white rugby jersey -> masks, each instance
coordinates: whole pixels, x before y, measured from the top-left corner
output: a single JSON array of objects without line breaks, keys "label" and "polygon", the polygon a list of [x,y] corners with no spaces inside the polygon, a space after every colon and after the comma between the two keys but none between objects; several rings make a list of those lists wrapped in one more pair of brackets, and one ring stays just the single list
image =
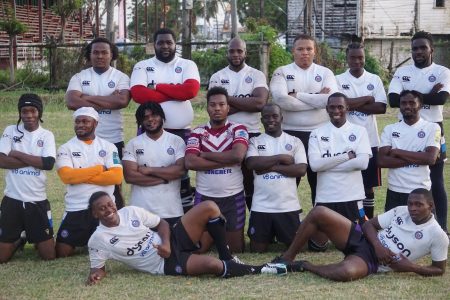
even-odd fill
[{"label": "white rugby jersey", "polygon": [[[230,96],[244,98],[251,97],[254,89],[262,87],[268,90],[267,82],[265,75],[260,71],[247,65],[238,72],[233,71],[228,66],[217,72],[212,75],[209,82],[209,88],[219,86],[225,88]],[[227,117],[229,121],[239,123],[245,125],[248,131],[252,133],[256,133],[260,131],[260,112],[248,112],[240,111]]]},{"label": "white rugby jersey", "polygon": [[[237,143],[241,143],[248,147],[248,133],[244,125],[228,122],[223,127],[216,129],[211,128],[210,122],[193,130],[188,140],[186,150],[186,154],[191,153],[196,155],[201,152],[224,152],[232,149],[233,145]],[[243,177],[240,164],[204,171],[196,171],[196,191],[203,195],[213,197],[226,197],[234,195],[243,191]]]},{"label": "white rugby jersey", "polygon": [[[138,62],[135,66],[131,75],[130,87],[137,85],[142,85],[147,87],[152,85],[156,85],[160,83],[169,84],[181,84],[188,79],[193,79],[200,82],[200,78],[197,66],[193,61],[185,59],[176,56],[171,62],[165,63],[160,61],[155,57]],[[190,125],[194,117],[193,109],[190,101],[182,101],[174,100],[160,103],[164,111],[166,118],[163,128],[178,129],[190,128]]]},{"label": "white rugby jersey", "polygon": [[[75,90],[87,95],[98,96],[108,96],[117,90],[128,90],[130,81],[128,76],[115,68],[111,67],[105,72],[101,74],[96,73],[92,67],[84,70],[79,73],[74,75],[71,79],[68,86],[67,91]],[[123,117],[121,109],[114,110],[108,109],[103,109],[99,111],[99,120],[98,125],[96,128],[96,135],[112,143],[122,142],[124,140],[123,127]]]},{"label": "white rugby jersey", "polygon": [[[295,177],[288,177],[276,172],[271,172],[259,175],[254,172],[254,184],[255,188],[252,201],[251,211],[274,213],[278,213],[294,211],[302,209],[297,195],[297,186]],[[276,138],[264,133],[259,136],[250,139],[247,157],[270,156],[281,154],[286,154],[292,156],[296,164],[302,163],[307,164],[306,154],[304,146],[300,139],[283,132],[280,137]]]},{"label": "white rugby jersey", "polygon": [[[355,77],[348,71],[336,76],[336,78],[340,92],[341,92],[350,98],[355,98],[365,96],[371,96],[375,98],[375,102],[380,102],[387,105],[387,99],[383,84],[379,76],[364,70],[363,74],[358,78]],[[369,114],[357,111],[349,111],[347,114],[347,120],[355,124],[365,127],[368,134],[371,147],[378,147],[379,145],[378,129],[375,115]]]},{"label": "white rugby jersey", "polygon": [[[118,154],[118,151],[115,145],[103,139],[96,137],[90,145],[80,140],[75,136],[70,140],[59,148],[57,152],[57,170],[63,167],[78,168],[85,168],[100,165],[104,166],[108,169],[115,167],[122,167]],[[113,194],[114,190],[114,185],[102,186],[93,184],[83,183],[81,184],[67,184],[65,198],[65,211],[76,211],[88,209],[88,201],[90,197],[94,192],[101,191],[107,192],[112,199],[116,199]]]},{"label": "white rugby jersey", "polygon": [[[381,135],[381,142],[380,147],[390,146],[394,149],[399,149],[416,152],[424,152],[426,148],[431,146],[439,149],[441,133],[439,125],[426,121],[422,118],[417,122],[410,126],[402,121],[392,124],[386,126]],[[424,188],[430,191],[431,185],[429,165],[420,165],[412,164],[407,166],[399,168],[388,168],[388,188],[393,191],[401,193],[408,193],[417,188]]]},{"label": "white rugby jersey", "polygon": [[150,229],[159,225],[160,221],[160,217],[149,212],[141,208],[132,206],[126,206],[118,211],[120,222],[118,226],[112,227],[107,227],[100,223],[100,224],[90,238],[88,243],[90,263],[91,268],[104,268],[106,260],[111,259],[124,263],[130,267],[137,270],[154,274],[164,274],[164,259],[157,254],[157,251],[152,244],[161,244],[161,239],[158,234]]},{"label": "white rugby jersey", "polygon": [[[418,225],[413,222],[409,214],[407,206],[399,206],[378,216],[378,221],[383,230],[378,232],[378,238],[382,245],[388,248],[394,253],[401,254],[408,258],[409,260],[414,261],[426,255],[431,254],[431,259],[437,262],[447,260],[449,240],[446,233],[442,230],[440,226],[433,216],[430,220],[423,224]],[[379,266],[379,272],[391,270],[387,267]]]},{"label": "white rugby jersey", "polygon": [[[131,161],[136,163],[140,166],[157,167],[166,167],[174,164],[179,159],[184,157],[185,149],[185,144],[183,139],[164,130],[163,133],[156,141],[148,137],[145,132],[129,141],[124,150],[123,160]],[[171,218],[183,215],[183,210],[181,202],[180,192],[181,178],[180,179],[169,181],[169,184],[161,184],[153,186],[143,186],[131,184],[131,192],[130,205],[141,207],[163,218]]]},{"label": "white rugby jersey", "polygon": [[313,158],[326,160],[337,159],[343,161],[334,167],[326,170],[317,172],[317,186],[316,203],[345,202],[364,199],[365,195],[361,171],[361,168],[346,168],[351,164],[354,159],[349,160],[347,152],[352,151],[358,156],[366,154],[371,157],[372,153],[367,134],[365,128],[347,121],[344,125],[339,128],[336,127],[330,122],[319,128],[311,132],[309,142],[308,155],[311,168],[315,169]]},{"label": "white rugby jersey", "polygon": [[[326,123],[329,119],[328,115],[325,109],[328,97],[331,94],[338,91],[338,89],[335,77],[331,70],[322,66],[313,63],[309,68],[305,70],[299,67],[294,63],[280,67],[274,71],[270,84],[270,90],[272,94],[273,102],[277,104],[282,108],[283,118],[282,126],[284,130],[311,131]],[[331,89],[330,94],[317,95],[325,86]],[[297,93],[297,97],[291,97],[287,94],[295,90]]]},{"label": "white rugby jersey", "polygon": [[[404,90],[414,90],[426,94],[430,93],[431,90],[435,84],[440,83],[444,85],[440,91],[445,91],[450,93],[450,70],[443,66],[432,63],[430,66],[422,69],[418,68],[414,65],[409,65],[398,68],[393,77],[390,84],[388,93],[395,93],[399,94]],[[439,122],[443,121],[443,105],[429,105],[425,104],[420,111],[420,114],[423,119],[430,122]],[[403,118],[399,113],[399,119]]]},{"label": "white rugby jersey", "polygon": [[[22,136],[22,133],[18,132],[16,125],[10,125],[4,131],[0,141],[0,153],[7,155],[13,150],[36,156],[56,158],[56,150],[55,141],[53,133],[41,127],[31,132],[27,131],[21,123],[18,128],[24,133],[22,139],[18,142],[18,138]],[[6,175],[5,179],[6,183],[4,194],[11,198],[25,202],[41,201],[47,199],[46,188],[46,175],[45,171],[29,166],[22,168],[6,170]]]}]

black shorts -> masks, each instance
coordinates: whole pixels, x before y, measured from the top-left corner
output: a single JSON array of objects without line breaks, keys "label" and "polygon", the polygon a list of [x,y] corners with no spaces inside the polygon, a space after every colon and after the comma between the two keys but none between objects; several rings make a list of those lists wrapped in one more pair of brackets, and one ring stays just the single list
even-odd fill
[{"label": "black shorts", "polygon": [[0,209],[0,242],[9,243],[13,243],[19,239],[22,231],[26,232],[27,241],[30,243],[39,243],[53,238],[53,224],[49,201],[45,200],[33,202],[25,202],[4,196]]},{"label": "black shorts", "polygon": [[322,203],[316,203],[316,206],[324,206],[340,214],[350,220],[350,221],[362,224],[367,220],[364,210],[362,200],[355,200],[353,201],[344,202]]},{"label": "black shorts", "polygon": [[250,239],[253,241],[261,243],[270,243],[275,236],[278,242],[279,241],[289,246],[292,242],[300,224],[300,211],[295,211],[279,213],[268,213],[251,211],[249,221],[249,225],[247,233]]},{"label": "black shorts", "polygon": [[246,214],[246,207],[244,193],[243,191],[235,195],[227,197],[211,197],[202,195],[196,191],[194,199],[194,206],[204,201],[211,200],[217,204],[222,214],[226,220],[226,231],[236,231],[244,228],[245,224]]},{"label": "black shorts", "polygon": [[386,197],[385,210],[386,211],[388,211],[398,206],[406,206],[409,195],[409,193],[401,193],[393,191],[389,189],[387,189]]},{"label": "black shorts", "polygon": [[99,224],[98,220],[94,218],[89,210],[82,210],[80,211],[66,212],[64,216],[58,231],[56,241],[59,243],[64,243],[72,246],[73,247],[81,247],[87,245],[89,239]]},{"label": "black shorts", "polygon": [[166,218],[163,219],[169,224],[170,228],[171,227],[177,223],[181,218],[181,215],[180,217]]},{"label": "black shorts", "polygon": [[381,176],[381,170],[378,166],[377,162],[378,152],[378,147],[372,147],[371,150],[372,150],[372,154],[373,156],[369,159],[369,163],[367,169],[361,171],[363,179],[364,188],[367,189],[380,186],[382,185]]},{"label": "black shorts", "polygon": [[118,151],[118,153],[120,160],[122,160],[123,154],[123,149],[125,146],[125,144],[122,140],[121,142],[115,143],[114,144],[116,147]]},{"label": "black shorts", "polygon": [[360,225],[358,224],[352,223],[352,225],[346,245],[345,249],[342,251],[345,256],[354,255],[359,257],[364,260],[368,267],[368,275],[377,272],[378,268],[378,262],[376,254],[374,249],[372,245],[368,242],[364,236]]},{"label": "black shorts", "polygon": [[171,233],[171,253],[170,257],[165,259],[164,268],[164,274],[176,276],[181,275],[187,275],[187,262],[192,253],[193,252],[199,249],[199,246],[194,244],[187,233],[180,219],[177,223],[170,227]]}]

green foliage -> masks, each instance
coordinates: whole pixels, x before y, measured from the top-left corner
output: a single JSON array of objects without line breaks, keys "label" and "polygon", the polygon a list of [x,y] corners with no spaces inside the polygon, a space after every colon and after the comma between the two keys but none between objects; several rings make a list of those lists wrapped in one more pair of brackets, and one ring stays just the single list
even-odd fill
[{"label": "green foliage", "polygon": [[145,47],[143,46],[138,45],[133,47],[132,47],[130,52],[129,57],[135,61],[138,62],[147,58],[147,55],[145,51]]},{"label": "green foliage", "polygon": [[369,53],[368,49],[365,49],[365,69],[370,72],[378,75],[381,79],[385,87],[386,86],[387,86],[390,80],[390,77],[387,69],[383,67],[380,61],[380,60],[373,56]]},{"label": "green foliage", "polygon": [[[286,20],[287,17],[285,12],[287,11],[286,6],[287,0],[272,0],[268,1],[252,0],[238,0],[237,3],[237,7],[239,22],[242,24],[247,23],[249,18],[257,19],[262,21],[273,28],[278,32],[283,32],[287,29]],[[263,9],[263,15],[261,19],[260,15],[260,5],[262,3],[264,4]]]},{"label": "green foliage", "polygon": [[131,74],[133,69],[134,65],[136,62],[135,60],[130,58],[129,56],[124,53],[121,53],[118,58],[116,62],[117,63],[116,65],[117,69],[121,71],[126,74]]},{"label": "green foliage", "polygon": [[192,60],[197,64],[200,74],[201,80],[201,84],[207,84],[212,74],[225,67],[228,63],[226,58],[227,52],[227,47],[223,47],[216,49],[208,49],[205,51],[192,51]]},{"label": "green foliage", "polygon": [[79,9],[81,8],[84,3],[84,0],[56,0],[53,5],[51,9],[55,12],[54,13],[62,17],[66,18],[70,16]]},{"label": "green foliage", "polygon": [[37,68],[30,63],[29,63],[25,65],[25,67],[17,70],[16,79],[17,82],[22,82],[22,86],[29,88],[34,88],[43,87],[47,85],[49,80],[48,71],[42,70],[42,71]]},{"label": "green foliage", "polygon": [[0,29],[1,31],[5,31],[10,37],[13,36],[19,35],[24,33],[28,30],[27,26],[16,19],[14,18],[7,18],[4,20],[0,21]]}]

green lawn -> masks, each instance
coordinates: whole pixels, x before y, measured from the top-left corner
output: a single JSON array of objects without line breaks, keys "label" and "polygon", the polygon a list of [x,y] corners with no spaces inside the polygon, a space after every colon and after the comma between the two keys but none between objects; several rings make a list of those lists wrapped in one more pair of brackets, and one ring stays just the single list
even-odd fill
[{"label": "green lawn", "polygon": [[[311,298],[325,299],[334,298],[359,299],[363,298],[450,299],[450,282],[449,267],[444,277],[426,278],[413,274],[377,274],[356,282],[344,283],[335,283],[318,277],[309,273],[292,274],[282,277],[275,277],[263,275],[223,280],[207,276],[199,278],[190,278],[162,276],[153,276],[136,272],[114,261],[107,265],[108,276],[98,286],[88,287],[84,285],[89,269],[87,251],[82,249],[75,257],[47,262],[40,261],[31,244],[27,245],[24,252],[16,254],[10,262],[0,266],[0,299],[68,298],[119,299],[141,299],[177,298],[194,299],[221,298]],[[67,111],[62,103],[63,94],[43,94],[46,103],[43,126],[55,134],[57,146],[61,145],[74,135],[72,125],[71,112]],[[48,196],[51,203],[56,232],[59,225],[63,211],[64,186],[57,177],[56,171],[48,172]],[[19,93],[3,93],[0,97],[0,127],[2,131],[7,125],[16,123],[18,118],[16,102]],[[300,258],[320,263],[338,262],[342,257],[341,253],[333,249],[319,254],[308,253],[300,254]],[[264,255],[247,253],[238,256],[245,262],[258,264],[266,262],[282,251],[282,246],[274,245],[269,253]],[[133,102],[126,111],[126,142],[135,134],[134,110],[136,106]],[[308,188],[304,179],[298,189],[303,208],[307,212],[311,208]],[[202,102],[196,104],[196,114],[195,125],[204,122],[208,119]],[[386,115],[378,117],[380,131],[385,125],[395,121],[396,112],[389,110]],[[385,187],[376,189],[376,212],[380,213],[384,204]],[[0,170],[0,189],[4,187],[4,173]],[[447,189],[450,186],[448,168],[445,168]],[[129,186],[124,184],[125,195],[129,194]],[[446,122],[446,132],[450,132],[450,121]],[[450,118],[450,109],[446,109],[446,119]],[[421,263],[428,264],[431,258],[427,257]],[[386,172],[382,172],[385,184]]]}]

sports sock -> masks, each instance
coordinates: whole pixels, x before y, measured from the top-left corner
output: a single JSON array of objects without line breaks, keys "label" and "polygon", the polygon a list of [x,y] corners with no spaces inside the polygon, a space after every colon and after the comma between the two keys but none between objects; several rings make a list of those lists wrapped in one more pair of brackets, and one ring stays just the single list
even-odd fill
[{"label": "sports sock", "polygon": [[373,198],[371,199],[368,198],[363,200],[363,205],[366,216],[370,219],[373,218],[374,214],[374,204],[375,200]]},{"label": "sports sock", "polygon": [[261,273],[261,270],[263,266],[256,266],[241,264],[237,263],[232,260],[222,260],[224,270],[221,276],[224,278],[236,277],[253,274],[257,274]]},{"label": "sports sock", "polygon": [[219,259],[224,260],[229,260],[233,258],[229,249],[227,245],[226,238],[226,233],[224,223],[225,225],[225,219],[221,216],[213,219],[210,219],[206,225],[206,229],[213,239],[219,255]]}]

